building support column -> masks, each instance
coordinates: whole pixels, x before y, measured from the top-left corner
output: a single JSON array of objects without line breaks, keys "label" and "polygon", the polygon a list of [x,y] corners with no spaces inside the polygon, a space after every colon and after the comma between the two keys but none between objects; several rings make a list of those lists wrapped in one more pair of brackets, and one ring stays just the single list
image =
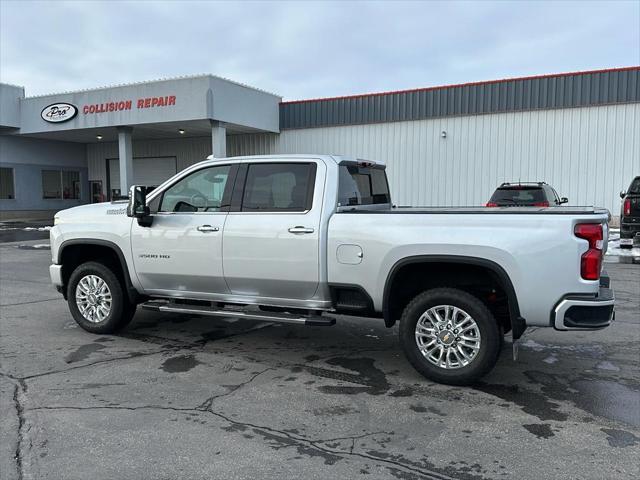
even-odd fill
[{"label": "building support column", "polygon": [[226,157],[226,129],[219,121],[215,121],[211,120],[212,136],[212,154],[214,158],[222,158]]},{"label": "building support column", "polygon": [[132,139],[132,127],[117,127],[118,137],[119,159],[120,181],[120,195],[126,197],[128,194],[129,189],[133,184],[133,162]]}]

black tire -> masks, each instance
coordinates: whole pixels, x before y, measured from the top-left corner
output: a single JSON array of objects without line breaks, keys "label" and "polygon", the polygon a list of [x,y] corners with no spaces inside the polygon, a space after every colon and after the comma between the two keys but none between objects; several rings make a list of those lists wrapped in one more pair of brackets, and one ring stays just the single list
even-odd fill
[{"label": "black tire", "polygon": [[[437,288],[423,292],[415,297],[405,308],[400,321],[399,332],[400,343],[407,358],[414,368],[426,378],[440,383],[454,385],[468,385],[474,383],[494,367],[498,358],[503,337],[500,327],[491,313],[482,301],[467,292],[451,288]],[[447,369],[431,363],[420,351],[416,338],[416,326],[421,316],[429,309],[440,305],[449,305],[457,307],[468,313],[476,323],[480,336],[480,346],[477,352],[468,365]]]},{"label": "black tire", "polygon": [[[100,262],[91,261],[79,265],[72,273],[68,283],[67,298],[70,311],[75,321],[86,331],[98,334],[111,334],[125,327],[132,319],[135,313],[136,305],[129,302],[122,283],[110,267]],[[88,275],[96,276],[105,282],[111,294],[111,305],[108,313],[102,321],[92,322],[83,316],[76,301],[76,291],[81,280]]]}]

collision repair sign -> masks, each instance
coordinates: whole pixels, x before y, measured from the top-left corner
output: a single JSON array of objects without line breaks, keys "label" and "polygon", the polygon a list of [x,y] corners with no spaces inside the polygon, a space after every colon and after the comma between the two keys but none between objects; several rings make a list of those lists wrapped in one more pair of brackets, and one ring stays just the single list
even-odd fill
[{"label": "collision repair sign", "polygon": [[172,95],[167,96],[150,97],[142,98],[138,98],[135,103],[131,100],[123,100],[83,105],[82,110],[82,114],[94,114],[111,112],[132,110],[134,106],[138,109],[142,109],[173,106],[176,105],[176,96]]}]

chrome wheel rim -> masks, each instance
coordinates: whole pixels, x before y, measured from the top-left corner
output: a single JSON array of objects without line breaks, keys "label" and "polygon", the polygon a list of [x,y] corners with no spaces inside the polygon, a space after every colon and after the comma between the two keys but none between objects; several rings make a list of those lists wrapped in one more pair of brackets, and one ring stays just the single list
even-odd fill
[{"label": "chrome wheel rim", "polygon": [[109,287],[103,279],[96,275],[86,275],[80,279],[76,288],[76,295],[75,293],[76,304],[82,316],[90,322],[95,323],[103,322],[108,316],[111,310],[112,304],[112,297]]},{"label": "chrome wheel rim", "polygon": [[421,315],[416,325],[415,336],[418,347],[421,353],[431,364],[447,370],[461,368],[466,366],[473,362],[480,349],[481,341],[480,331],[476,322],[471,315],[456,306],[448,305],[440,305],[430,308]]}]

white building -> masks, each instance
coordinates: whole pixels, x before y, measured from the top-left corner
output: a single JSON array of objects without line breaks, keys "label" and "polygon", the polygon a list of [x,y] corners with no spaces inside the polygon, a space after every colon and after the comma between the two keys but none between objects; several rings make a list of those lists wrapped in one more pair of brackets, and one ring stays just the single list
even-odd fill
[{"label": "white building", "polygon": [[212,153],[216,156],[289,153],[334,153],[387,162],[394,204],[403,205],[483,205],[498,185],[505,181],[547,181],[573,205],[604,205],[617,217],[620,203],[618,194],[640,170],[640,67],[625,68],[512,79],[335,98],[282,102],[278,96],[213,76],[190,77],[26,98],[23,88],[0,84],[0,214],[4,217],[46,215],[75,204],[112,199],[132,184],[156,185],[169,176]]}]

